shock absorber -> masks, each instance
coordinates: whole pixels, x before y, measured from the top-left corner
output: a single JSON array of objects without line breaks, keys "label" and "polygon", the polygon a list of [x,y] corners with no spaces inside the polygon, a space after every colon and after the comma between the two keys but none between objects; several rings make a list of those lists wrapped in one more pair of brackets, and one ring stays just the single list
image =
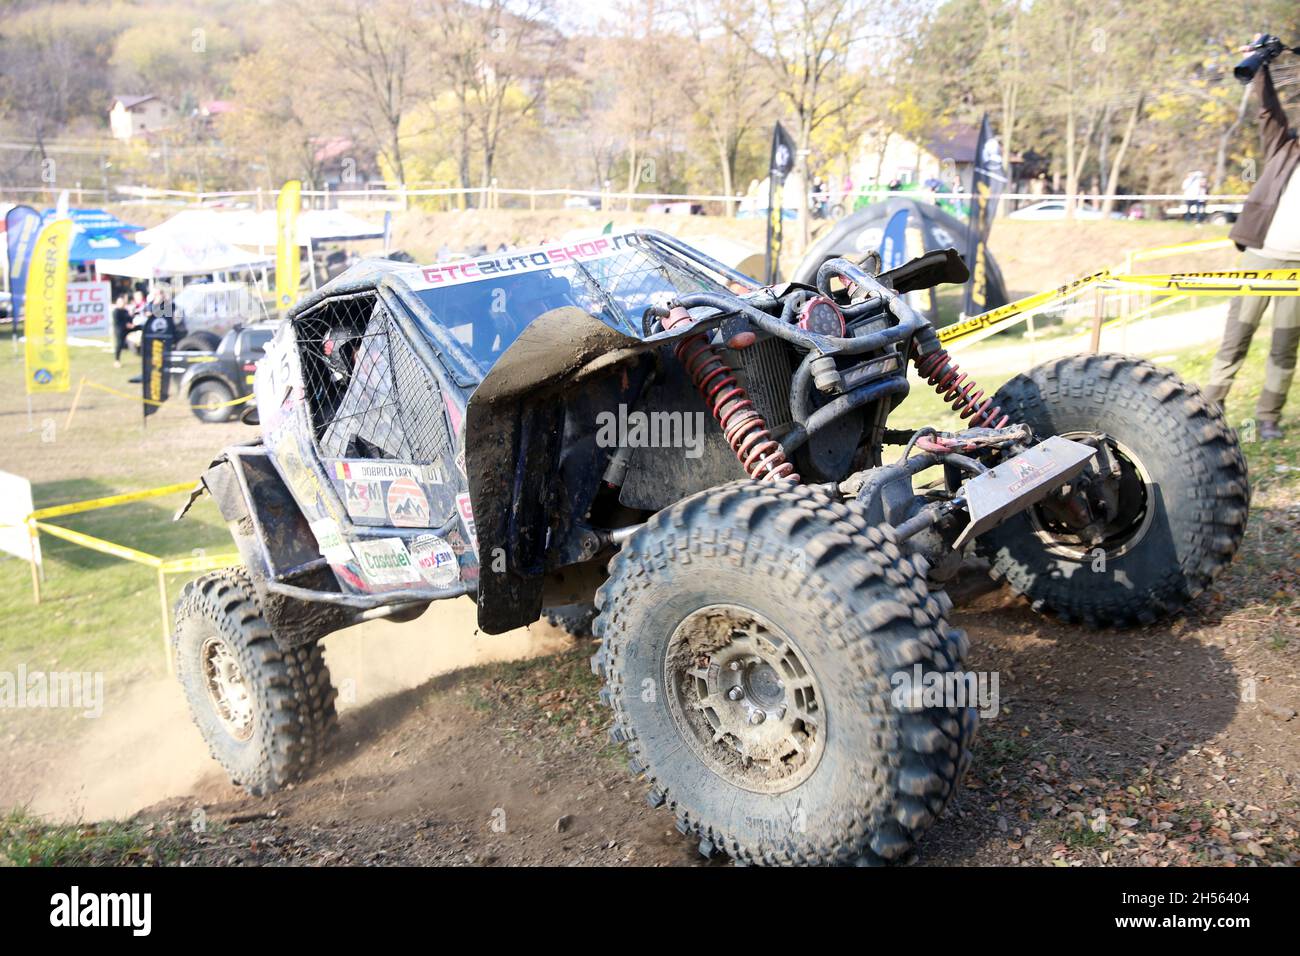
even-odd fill
[{"label": "shock absorber", "polygon": [[[800,480],[779,441],[773,439],[765,421],[717,347],[710,343],[707,335],[703,332],[686,336],[676,344],[674,351],[722,429],[725,439],[750,477],[760,480]],[[686,308],[678,306],[671,309],[662,324],[666,331],[692,320]]]},{"label": "shock absorber", "polygon": [[938,346],[937,340],[932,340],[935,349],[924,356],[914,339],[910,355],[919,373],[951,407],[959,413],[961,419],[970,421],[971,427],[1001,428],[1007,424],[1010,418],[1001,414],[1001,408],[993,405],[992,398],[985,399],[976,382],[965,373],[961,373],[958,365],[952,361],[947,351]]}]

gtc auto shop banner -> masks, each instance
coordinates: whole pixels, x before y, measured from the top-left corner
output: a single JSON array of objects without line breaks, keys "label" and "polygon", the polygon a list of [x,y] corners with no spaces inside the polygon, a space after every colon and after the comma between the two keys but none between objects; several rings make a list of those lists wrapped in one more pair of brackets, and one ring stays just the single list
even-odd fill
[{"label": "gtc auto shop banner", "polygon": [[35,241],[26,283],[25,325],[26,387],[27,394],[67,391],[71,385],[67,341],[67,281],[69,266],[68,256],[74,227],[70,218],[51,221],[41,229]]},{"label": "gtc auto shop banner", "polygon": [[69,334],[95,337],[108,336],[111,328],[111,289],[109,281],[68,282],[67,303],[67,322]]}]

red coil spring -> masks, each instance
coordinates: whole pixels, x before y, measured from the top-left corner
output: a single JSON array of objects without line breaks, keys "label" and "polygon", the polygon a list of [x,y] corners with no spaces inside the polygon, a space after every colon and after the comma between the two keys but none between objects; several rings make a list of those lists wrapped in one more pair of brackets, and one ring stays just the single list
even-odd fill
[{"label": "red coil spring", "polygon": [[958,365],[950,360],[949,353],[941,348],[922,359],[914,348],[911,356],[920,374],[964,420],[970,419],[971,427],[1002,428],[1009,420],[1008,416],[1002,416],[1000,407],[994,406],[991,398],[985,400],[983,391],[978,389],[977,383],[966,374],[960,372]]},{"label": "red coil spring", "polygon": [[[772,438],[764,418],[755,408],[744,387],[739,384],[733,371],[722,358],[718,349],[709,342],[704,333],[687,336],[676,345],[675,354],[682,363],[721,427],[725,438],[750,477],[761,480],[800,480],[780,443]],[[684,310],[675,309],[663,325],[668,329],[690,318]]]}]

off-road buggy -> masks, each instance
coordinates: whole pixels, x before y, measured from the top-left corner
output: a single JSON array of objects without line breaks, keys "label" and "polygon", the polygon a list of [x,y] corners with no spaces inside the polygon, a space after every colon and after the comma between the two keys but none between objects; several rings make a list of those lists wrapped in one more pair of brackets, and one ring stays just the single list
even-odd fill
[{"label": "off-road buggy", "polygon": [[[670,237],[646,231],[432,266],[364,262],[297,304],[266,350],[255,380],[262,438],[227,449],[201,478],[232,530],[245,565],[189,583],[179,603],[174,646],[178,674],[211,753],[248,792],[264,795],[304,775],[326,749],[335,726],[335,697],[318,639],[364,618],[413,619],[433,600],[474,594],[481,630],[494,634],[536,621],[547,607],[594,600],[599,648],[593,659],[633,770],[703,850],[761,864],[900,861],[943,810],[967,767],[978,716],[961,694],[966,637],[947,623],[945,584],[973,551],[1039,611],[1100,627],[1151,622],[1184,606],[1230,561],[1245,528],[1249,492],[1243,456],[1219,409],[1169,372],[1135,358],[1097,354],[1056,361],[1014,377],[990,400],[959,372],[930,325],[908,306],[905,292],[968,278],[955,251],[933,252],[880,276],[841,258],[823,263],[813,284],[764,287]],[[963,415],[965,431],[891,430],[886,419],[909,390],[909,363]]]}]

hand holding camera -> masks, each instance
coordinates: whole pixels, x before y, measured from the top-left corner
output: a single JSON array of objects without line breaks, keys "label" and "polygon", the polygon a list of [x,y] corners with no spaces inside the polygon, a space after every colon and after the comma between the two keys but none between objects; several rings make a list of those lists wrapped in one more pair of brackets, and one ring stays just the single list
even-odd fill
[{"label": "hand holding camera", "polygon": [[1258,34],[1250,44],[1241,48],[1239,52],[1246,52],[1250,54],[1234,68],[1234,75],[1241,83],[1247,83],[1252,80],[1259,69],[1289,49],[1294,53],[1300,53],[1300,47],[1288,48],[1278,37],[1268,34]]}]

